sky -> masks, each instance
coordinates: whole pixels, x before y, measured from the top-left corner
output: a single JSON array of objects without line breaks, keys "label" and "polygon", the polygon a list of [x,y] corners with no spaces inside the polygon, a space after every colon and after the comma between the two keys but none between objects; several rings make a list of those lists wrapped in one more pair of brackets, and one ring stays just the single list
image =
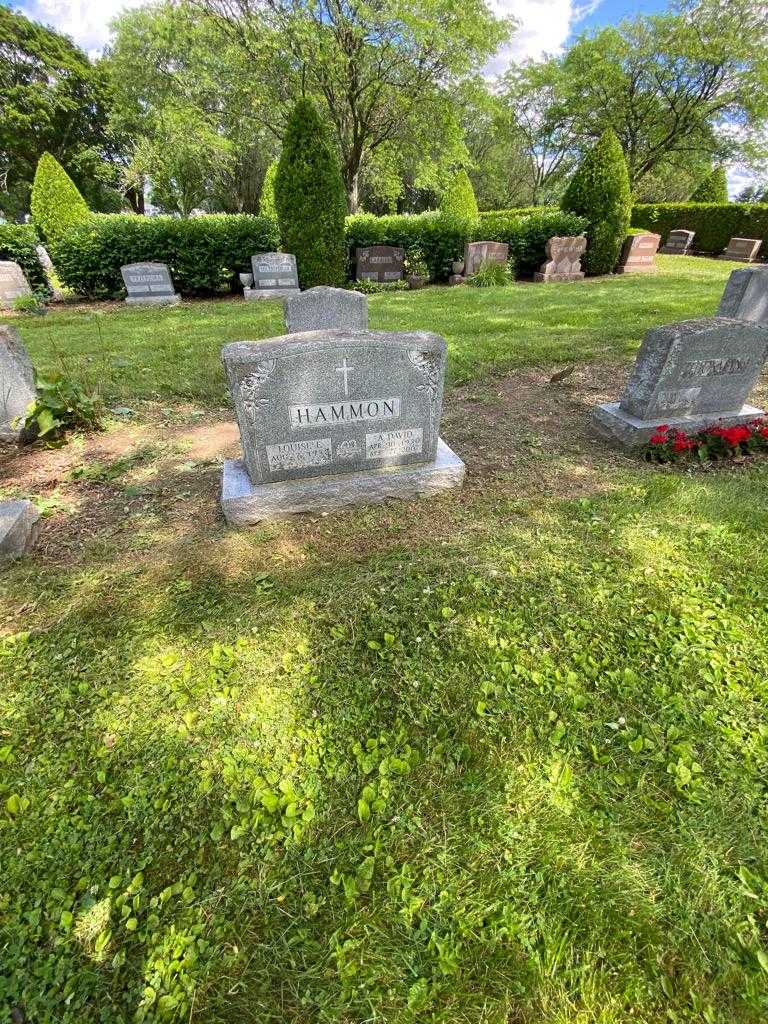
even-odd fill
[{"label": "sky", "polygon": [[[666,0],[488,0],[496,13],[513,16],[520,26],[510,42],[497,56],[488,69],[492,73],[501,72],[512,60],[539,59],[548,54],[559,54],[572,39],[580,33],[616,23],[625,17],[662,12],[668,5]],[[141,6],[147,0],[0,0],[31,18],[53,27],[71,36],[79,45],[93,56],[97,55],[109,41],[109,23],[120,12],[128,8]],[[733,197],[751,180],[739,167],[728,169],[730,191]]]}]

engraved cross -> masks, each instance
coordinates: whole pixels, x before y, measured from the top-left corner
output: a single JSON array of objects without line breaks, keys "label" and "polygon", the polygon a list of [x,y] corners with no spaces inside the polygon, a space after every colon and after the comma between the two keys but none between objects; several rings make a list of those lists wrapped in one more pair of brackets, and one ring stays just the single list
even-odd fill
[{"label": "engraved cross", "polygon": [[346,356],[342,362],[342,366],[337,368],[336,371],[342,374],[344,379],[344,385],[345,397],[349,396],[348,378],[349,374],[356,368],[347,366]]}]

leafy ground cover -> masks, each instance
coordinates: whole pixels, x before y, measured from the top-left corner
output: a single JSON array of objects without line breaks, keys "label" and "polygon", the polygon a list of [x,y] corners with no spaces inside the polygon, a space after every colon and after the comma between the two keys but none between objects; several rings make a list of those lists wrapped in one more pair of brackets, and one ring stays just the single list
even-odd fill
[{"label": "leafy ground cover", "polygon": [[[586,433],[588,407],[619,389],[633,341],[624,319],[650,323],[712,311],[729,266],[679,260],[673,313],[659,279],[593,282],[605,319],[562,327],[582,298],[571,285],[516,289],[532,317],[552,315],[549,355],[544,327],[533,327],[513,353],[503,349],[507,298],[461,290],[377,298],[373,323],[393,327],[407,304],[434,330],[453,323],[452,352],[467,369],[447,392],[444,435],[469,463],[467,487],[438,499],[226,531],[215,510],[219,458],[236,450],[236,434],[208,379],[189,372],[196,391],[174,400],[160,356],[183,334],[169,312],[129,351],[134,312],[110,319],[126,369],[120,398],[136,405],[136,416],[59,450],[13,453],[4,458],[4,492],[32,494],[48,511],[39,551],[0,578],[2,721],[0,725],[0,1007],[35,1022],[199,1021],[550,1024],[763,1021],[768,1009],[767,747],[768,585],[766,461],[714,471],[655,467],[610,451]],[[62,313],[62,333],[96,359],[73,314]],[[238,330],[232,310],[204,306],[199,315]],[[563,384],[548,384],[552,368],[568,358],[578,367]],[[48,344],[37,322],[25,331],[39,360]],[[219,346],[200,326],[192,352]],[[155,382],[136,372],[152,358]]]}]

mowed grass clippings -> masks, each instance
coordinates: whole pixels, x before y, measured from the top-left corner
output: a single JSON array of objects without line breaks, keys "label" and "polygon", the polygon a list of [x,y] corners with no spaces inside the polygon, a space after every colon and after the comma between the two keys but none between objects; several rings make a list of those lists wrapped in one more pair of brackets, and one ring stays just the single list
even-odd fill
[{"label": "mowed grass clippings", "polygon": [[[95,543],[68,567],[38,556],[16,564],[0,578],[2,696],[0,822],[0,1007],[35,1022],[207,1021],[539,1024],[763,1021],[768,1010],[768,859],[766,839],[768,624],[768,470],[764,463],[718,473],[654,472],[626,461],[610,466],[611,490],[561,498],[519,492],[510,476],[462,494],[460,513],[452,514],[443,496],[432,505],[440,531],[408,530],[408,504],[232,532],[155,518],[146,525],[153,542],[135,561],[118,543]],[[121,478],[106,462],[87,486],[117,487]]]}]

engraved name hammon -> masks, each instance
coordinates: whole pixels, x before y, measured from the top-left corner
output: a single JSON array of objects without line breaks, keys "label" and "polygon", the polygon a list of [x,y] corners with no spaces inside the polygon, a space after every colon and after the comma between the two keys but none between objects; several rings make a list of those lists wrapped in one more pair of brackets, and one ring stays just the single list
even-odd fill
[{"label": "engraved name hammon", "polygon": [[291,428],[303,428],[321,425],[346,424],[365,421],[396,419],[401,416],[401,399],[397,397],[356,400],[331,403],[289,406],[288,411]]},{"label": "engraved name hammon", "polygon": [[747,372],[751,366],[751,360],[745,356],[733,356],[726,358],[714,358],[690,361],[683,365],[680,372],[680,377],[685,379],[690,378],[723,376],[741,374]]}]

